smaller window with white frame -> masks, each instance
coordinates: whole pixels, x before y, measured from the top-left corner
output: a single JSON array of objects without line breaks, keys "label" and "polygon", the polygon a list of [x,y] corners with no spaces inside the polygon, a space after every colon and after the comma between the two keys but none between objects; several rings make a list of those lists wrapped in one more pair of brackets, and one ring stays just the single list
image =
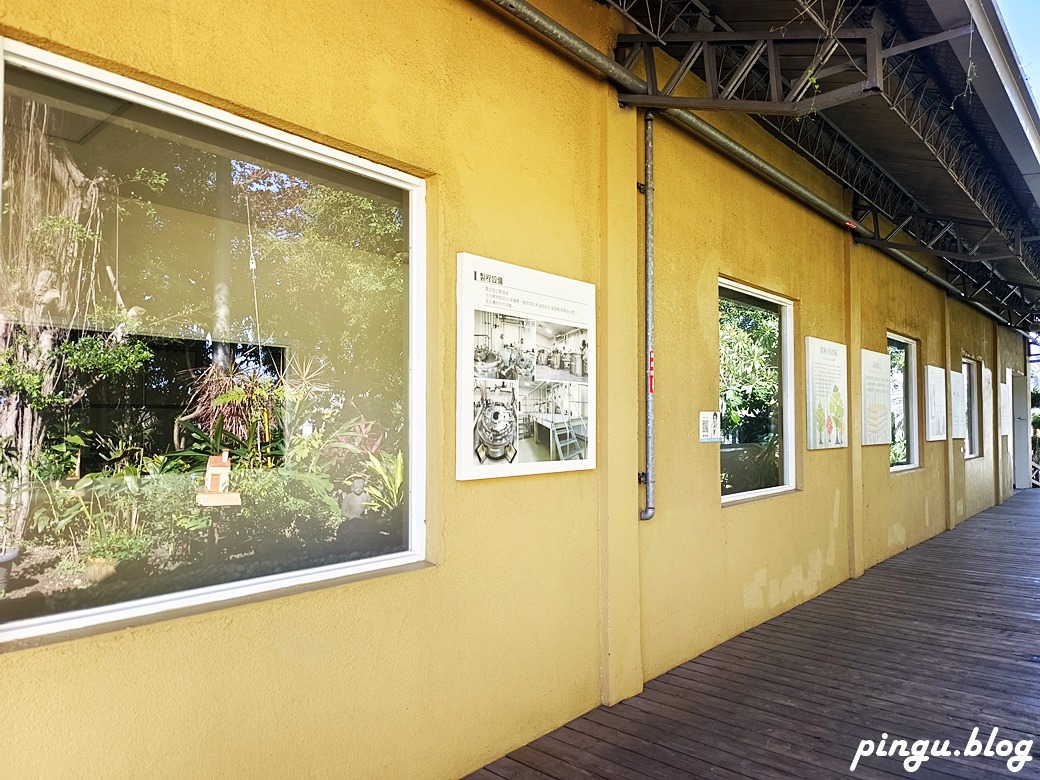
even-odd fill
[{"label": "smaller window with white frame", "polygon": [[890,454],[890,467],[894,470],[910,468],[918,465],[917,398],[917,343],[911,339],[889,332],[887,340],[887,345],[890,362],[891,415],[892,435]]},{"label": "smaller window with white frame", "polygon": [[720,404],[722,435],[720,462],[723,500],[780,492],[794,486],[793,380],[792,363],[792,305],[790,301],[729,281],[719,280]]},{"label": "smaller window with white frame", "polygon": [[[981,443],[979,432],[979,394],[978,389],[979,377],[978,362],[966,357],[961,359],[965,386],[965,407],[964,411],[966,422],[965,459],[982,456]],[[956,409],[954,413],[959,413]]]}]

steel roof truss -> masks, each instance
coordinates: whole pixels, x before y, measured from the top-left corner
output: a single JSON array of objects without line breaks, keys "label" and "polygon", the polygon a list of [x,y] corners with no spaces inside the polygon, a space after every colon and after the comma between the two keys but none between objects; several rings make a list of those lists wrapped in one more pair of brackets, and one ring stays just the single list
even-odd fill
[{"label": "steel roof truss", "polygon": [[[619,99],[622,104],[659,108],[685,108],[695,110],[734,110],[747,113],[801,116],[854,100],[880,90],[883,79],[883,61],[880,35],[871,28],[840,29],[824,38],[812,31],[770,31],[751,33],[694,31],[656,36],[647,34],[618,36],[620,61],[631,61],[633,49],[641,50],[650,87],[649,94],[620,94]],[[856,83],[825,90],[820,83],[819,72],[838,51],[848,51],[849,46],[864,49],[865,77]],[[663,90],[658,88],[655,47],[687,45],[685,54],[671,73]],[[707,97],[679,97],[674,94],[676,87],[699,57],[702,61]],[[805,58],[802,50],[808,44],[817,44],[809,62],[789,84],[785,84],[782,75],[784,61]],[[743,95],[764,92],[765,99],[746,99]],[[749,80],[755,83],[755,89],[747,89]],[[763,86],[762,72],[769,83]],[[727,67],[727,58],[735,64]]]},{"label": "steel roof truss", "polygon": [[[994,262],[1000,260],[1021,259],[1017,250],[1021,247],[1020,230],[1015,230],[1010,239],[987,222],[915,211],[904,214],[898,221],[892,221],[888,230],[881,231],[881,215],[874,207],[865,206],[854,209],[854,216],[872,232],[870,236],[854,234],[856,242],[877,246],[900,249],[969,262]],[[992,244],[994,240],[1006,245],[1007,251],[994,252],[992,246],[983,254],[979,254],[985,245]],[[914,239],[917,243],[897,240],[901,234]]]},{"label": "steel roof truss", "polygon": [[[785,101],[785,96],[798,95],[783,78],[780,38],[791,39],[792,29],[755,35],[738,31],[712,13],[702,0],[606,0],[622,11],[650,38],[622,37],[627,43],[617,51],[631,66],[645,41],[675,49],[682,34],[690,45],[657,99],[669,105],[699,109],[730,109],[756,115],[759,122],[853,191],[858,201],[890,220],[922,209],[917,199],[823,115],[810,112],[863,96],[837,95],[824,103],[818,93],[804,106],[810,113],[800,113],[799,100]],[[877,66],[864,81],[876,81],[886,94],[886,101],[927,146],[991,224],[985,232],[991,240],[997,233],[1008,242],[1008,253],[982,252],[985,239],[968,241],[954,222],[940,220],[921,243],[906,247],[910,251],[930,250],[946,259],[947,273],[970,299],[1003,302],[1005,319],[1037,325],[1035,302],[1025,296],[1024,289],[1040,291],[1040,286],[1008,282],[989,261],[1018,256],[1034,275],[1040,272],[1040,236],[1028,215],[1020,213],[984,156],[977,149],[953,109],[914,60],[917,50],[970,33],[970,24],[933,35],[881,48],[881,36],[876,38]],[[687,106],[674,96],[675,88],[704,52],[705,32],[713,29],[730,33],[712,41],[719,50],[710,57],[716,72],[713,102]],[[864,56],[824,65],[815,75],[816,82],[851,69],[863,70],[871,50],[864,48]],[[815,36],[802,29],[804,40],[844,39],[852,30],[820,29]],[[654,105],[648,97],[620,95],[621,103]],[[633,10],[645,6],[647,23]],[[884,27],[871,18],[874,29]],[[726,83],[717,82],[720,70]]]}]

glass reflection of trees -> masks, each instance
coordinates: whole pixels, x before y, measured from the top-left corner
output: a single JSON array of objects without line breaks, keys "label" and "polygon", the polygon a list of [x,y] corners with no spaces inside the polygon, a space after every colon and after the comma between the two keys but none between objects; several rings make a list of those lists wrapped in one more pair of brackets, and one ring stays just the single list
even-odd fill
[{"label": "glass reflection of trees", "polygon": [[[2,534],[0,549],[15,547],[67,572],[81,570],[89,557],[133,561],[154,579],[205,562],[214,571],[158,588],[156,593],[338,559],[372,556],[405,546],[403,462],[407,433],[408,247],[406,195],[397,189],[140,106],[11,67],[5,74],[2,241],[0,252],[0,407]],[[234,484],[243,494],[242,509],[224,518],[199,509],[193,497],[206,458],[230,449]],[[398,497],[345,524],[338,499],[359,476],[371,482],[371,495]],[[272,561],[245,573],[233,561]]]},{"label": "glass reflection of trees", "polygon": [[720,362],[720,406],[723,441],[721,457],[723,495],[777,486],[781,480],[781,426],[780,355],[781,317],[778,305],[726,288],[720,288],[719,314]]}]

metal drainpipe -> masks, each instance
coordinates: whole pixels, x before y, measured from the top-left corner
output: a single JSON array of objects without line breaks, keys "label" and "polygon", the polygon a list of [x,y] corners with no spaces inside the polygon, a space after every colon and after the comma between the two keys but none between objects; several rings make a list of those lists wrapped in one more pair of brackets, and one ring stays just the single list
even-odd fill
[{"label": "metal drainpipe", "polygon": [[[693,132],[730,158],[758,174],[823,216],[864,236],[872,236],[871,232],[815,193],[735,141],[707,122],[689,111],[681,109],[668,109],[660,112],[675,123]],[[647,83],[524,0],[490,0],[576,57],[631,93],[647,94]],[[1002,316],[982,303],[969,298],[957,288],[901,250],[881,248],[883,252],[914,272],[1003,324],[1012,327]]]},{"label": "metal drainpipe", "polygon": [[645,115],[644,134],[645,148],[644,197],[645,277],[645,355],[646,371],[645,404],[645,440],[646,456],[645,491],[646,505],[639,514],[642,521],[651,520],[655,514],[655,494],[654,367],[654,138],[654,111],[648,110]]}]

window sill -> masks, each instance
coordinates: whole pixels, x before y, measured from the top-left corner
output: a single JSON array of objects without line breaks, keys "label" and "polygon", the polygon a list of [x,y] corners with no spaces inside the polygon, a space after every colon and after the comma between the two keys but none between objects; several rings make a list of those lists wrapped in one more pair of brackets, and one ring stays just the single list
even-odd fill
[{"label": "window sill", "polygon": [[774,488],[770,488],[729,495],[722,497],[722,507],[725,508],[731,506],[739,505],[800,492],[795,486],[788,485],[784,485]]},{"label": "window sill", "polygon": [[923,467],[919,464],[906,464],[904,465],[894,466],[890,467],[890,473],[893,474],[913,472],[923,470]]},{"label": "window sill", "polygon": [[430,568],[434,566],[414,552],[401,552],[381,559],[373,559],[364,566],[338,564],[322,569],[313,569],[237,582],[77,611],[14,621],[0,625],[0,655],[10,652],[208,612],[352,583],[384,576]]},{"label": "window sill", "polygon": [[964,457],[965,461],[972,461],[981,459],[985,456],[981,453],[976,454],[966,455]]}]

